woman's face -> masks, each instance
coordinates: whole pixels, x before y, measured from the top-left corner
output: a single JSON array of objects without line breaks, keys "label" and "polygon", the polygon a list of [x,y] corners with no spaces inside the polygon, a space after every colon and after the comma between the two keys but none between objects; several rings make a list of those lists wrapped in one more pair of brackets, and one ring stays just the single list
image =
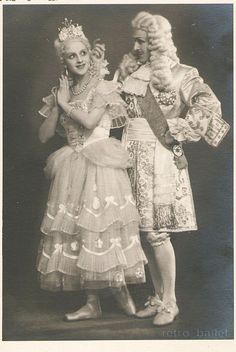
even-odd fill
[{"label": "woman's face", "polygon": [[86,74],[89,68],[90,64],[90,55],[88,49],[85,44],[78,40],[68,39],[64,44],[64,63],[66,64],[68,71],[74,75],[82,76]]}]

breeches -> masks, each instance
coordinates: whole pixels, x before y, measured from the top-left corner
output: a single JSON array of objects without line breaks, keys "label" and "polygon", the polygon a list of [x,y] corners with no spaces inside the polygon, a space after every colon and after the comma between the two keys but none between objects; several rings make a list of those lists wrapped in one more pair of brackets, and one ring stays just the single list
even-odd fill
[{"label": "breeches", "polygon": [[170,234],[166,232],[158,233],[158,231],[152,230],[154,231],[142,232],[142,237],[145,236],[145,240],[153,247],[157,247],[164,244],[168,241],[170,240]]}]

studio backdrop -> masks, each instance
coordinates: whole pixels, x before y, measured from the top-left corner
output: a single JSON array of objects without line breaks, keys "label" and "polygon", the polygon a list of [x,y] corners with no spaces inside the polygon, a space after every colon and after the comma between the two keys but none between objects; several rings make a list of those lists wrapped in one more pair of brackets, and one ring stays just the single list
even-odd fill
[{"label": "studio backdrop", "polygon": [[[17,332],[17,326],[6,324],[9,320],[9,306],[20,302],[27,296],[27,292],[40,292],[37,279],[36,265],[37,249],[40,238],[40,224],[47,199],[48,185],[43,173],[47,156],[64,144],[64,140],[58,136],[44,145],[40,143],[37,133],[42,120],[38,113],[42,105],[42,98],[50,93],[52,87],[58,85],[58,78],[61,73],[53,45],[58,32],[58,28],[65,17],[81,24],[90,41],[100,38],[106,45],[106,57],[110,74],[106,79],[111,80],[124,54],[129,52],[132,47],[130,20],[141,10],[158,13],[166,17],[172,25],[173,37],[181,62],[187,65],[197,67],[200,74],[213,90],[221,103],[224,118],[231,126],[230,132],[219,147],[215,149],[209,146],[203,141],[186,145],[185,151],[187,155],[199,230],[190,234],[177,234],[173,242],[176,250],[177,266],[177,291],[180,297],[184,291],[193,294],[211,278],[211,284],[204,305],[211,299],[219,304],[220,298],[215,296],[217,290],[224,302],[229,302],[221,316],[221,327],[227,326],[230,335],[233,330],[232,304],[233,298],[233,281],[232,200],[233,194],[232,181],[233,177],[232,170],[233,105],[232,68],[232,4],[203,4],[121,5],[97,5],[20,5],[3,6],[3,40],[4,88],[3,111],[4,181],[3,194],[4,212],[3,247],[4,313],[7,330],[6,336],[10,339],[14,339],[13,327]],[[133,289],[133,293],[137,300],[144,301],[143,291]],[[151,283],[149,278],[144,292],[151,292]],[[120,138],[121,132],[116,131],[116,137]]]}]

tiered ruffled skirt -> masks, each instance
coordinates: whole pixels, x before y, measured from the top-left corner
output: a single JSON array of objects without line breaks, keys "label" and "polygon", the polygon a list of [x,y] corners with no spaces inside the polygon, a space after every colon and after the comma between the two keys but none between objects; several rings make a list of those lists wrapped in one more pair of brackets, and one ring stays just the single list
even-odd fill
[{"label": "tiered ruffled skirt", "polygon": [[132,283],[140,283],[145,281],[144,265],[147,261],[140,244],[139,231],[139,218],[132,195],[130,184],[126,171],[128,164],[128,156],[117,140],[113,139],[106,139],[93,143],[77,152],[69,146],[64,147],[54,153],[49,157],[45,171],[48,177],[52,178],[48,202],[41,228],[43,235],[39,250],[37,267],[40,274],[41,288],[49,290],[77,290],[82,288],[91,289],[96,289],[108,287],[118,287]]}]

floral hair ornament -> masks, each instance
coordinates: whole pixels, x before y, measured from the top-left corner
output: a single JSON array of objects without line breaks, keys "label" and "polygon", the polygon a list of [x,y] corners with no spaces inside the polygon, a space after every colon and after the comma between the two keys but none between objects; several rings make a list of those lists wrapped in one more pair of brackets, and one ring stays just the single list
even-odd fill
[{"label": "floral hair ornament", "polygon": [[69,19],[65,18],[64,22],[62,22],[63,27],[58,29],[59,32],[58,37],[61,43],[62,42],[68,39],[74,39],[78,38],[87,39],[84,34],[82,28],[82,26],[80,26],[77,24],[72,24],[72,20],[68,20]]}]

